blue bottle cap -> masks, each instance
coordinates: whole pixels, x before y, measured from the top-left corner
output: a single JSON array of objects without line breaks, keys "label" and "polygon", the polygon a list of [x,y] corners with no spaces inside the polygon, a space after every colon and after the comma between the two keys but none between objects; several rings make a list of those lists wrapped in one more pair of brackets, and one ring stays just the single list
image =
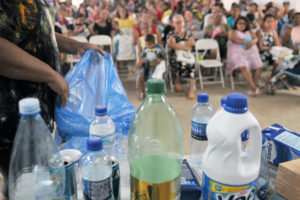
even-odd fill
[{"label": "blue bottle cap", "polygon": [[104,105],[100,106],[98,106],[95,108],[95,112],[97,116],[103,116],[107,115],[107,107]]},{"label": "blue bottle cap", "polygon": [[224,107],[225,107],[226,103],[226,98],[221,98],[221,106]]},{"label": "blue bottle cap", "polygon": [[209,97],[208,94],[204,93],[200,93],[199,95],[198,93],[197,99],[198,103],[207,103],[209,101]]},{"label": "blue bottle cap", "polygon": [[40,107],[39,100],[36,98],[23,98],[25,99],[21,99],[18,104],[19,104],[19,113],[23,115],[30,115],[35,114],[40,112]]},{"label": "blue bottle cap", "polygon": [[88,138],[87,143],[87,150],[92,151],[99,151],[103,149],[102,139],[97,137],[93,137],[95,138]]},{"label": "blue bottle cap", "polygon": [[229,112],[231,113],[240,114],[247,112],[248,110],[247,96],[243,94],[239,93],[230,93],[227,97],[224,109]]}]

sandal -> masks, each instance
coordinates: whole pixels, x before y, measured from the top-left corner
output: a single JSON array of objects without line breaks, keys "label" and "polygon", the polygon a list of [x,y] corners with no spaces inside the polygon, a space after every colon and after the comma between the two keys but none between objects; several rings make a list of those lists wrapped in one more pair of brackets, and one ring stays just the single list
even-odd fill
[{"label": "sandal", "polygon": [[249,96],[256,97],[261,95],[261,92],[258,87],[255,91],[251,90],[250,89],[247,93]]}]

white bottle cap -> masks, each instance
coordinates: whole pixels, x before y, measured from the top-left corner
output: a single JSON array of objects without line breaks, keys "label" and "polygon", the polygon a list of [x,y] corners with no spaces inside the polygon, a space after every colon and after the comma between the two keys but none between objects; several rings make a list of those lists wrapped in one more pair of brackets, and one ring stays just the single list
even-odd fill
[{"label": "white bottle cap", "polygon": [[19,113],[23,115],[27,115],[34,114],[40,112],[40,107],[39,100],[36,98],[24,98],[19,101]]}]

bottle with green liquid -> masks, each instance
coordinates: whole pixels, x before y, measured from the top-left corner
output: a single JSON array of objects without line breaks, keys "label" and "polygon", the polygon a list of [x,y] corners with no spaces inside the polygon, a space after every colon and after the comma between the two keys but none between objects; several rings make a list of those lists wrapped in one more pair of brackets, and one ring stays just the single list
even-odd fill
[{"label": "bottle with green liquid", "polygon": [[151,79],[147,83],[148,95],[137,111],[129,132],[128,147],[128,155],[130,166],[130,175],[131,197],[132,200],[180,200],[180,178],[182,161],[184,150],[182,129],[176,114],[164,95],[164,80]]}]

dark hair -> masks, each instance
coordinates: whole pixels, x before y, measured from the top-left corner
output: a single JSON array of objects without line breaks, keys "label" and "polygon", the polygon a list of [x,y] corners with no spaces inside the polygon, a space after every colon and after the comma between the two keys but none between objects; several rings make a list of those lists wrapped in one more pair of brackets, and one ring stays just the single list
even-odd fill
[{"label": "dark hair", "polygon": [[267,4],[267,5],[263,11],[263,13],[266,13],[270,8],[274,8],[273,7],[272,3],[271,3]]},{"label": "dark hair", "polygon": [[243,32],[249,31],[250,29],[250,27],[249,22],[247,18],[243,16],[240,16],[240,18],[239,16],[235,22],[234,27],[233,25],[233,30],[237,30],[237,25],[240,20],[244,20],[246,23],[246,27],[244,31]]},{"label": "dark hair", "polygon": [[299,16],[300,14],[300,12],[296,12],[295,14],[294,12],[293,19],[294,20],[298,14]]},{"label": "dark hair", "polygon": [[258,7],[257,3],[253,3],[255,2],[251,3],[250,7],[251,6],[253,5],[256,6],[257,9]]},{"label": "dark hair", "polygon": [[[129,14],[126,8],[122,5],[121,4],[121,8],[125,10],[126,14],[125,17],[128,18],[129,16]],[[117,18],[120,18],[119,9],[116,14]]]},{"label": "dark hair", "polygon": [[255,16],[253,14],[249,13],[248,12],[247,16],[246,16],[249,21],[249,22],[253,22],[255,20]]},{"label": "dark hair", "polygon": [[147,34],[145,40],[147,42],[151,43],[155,43],[155,37],[151,34]]},{"label": "dark hair", "polygon": [[268,15],[265,15],[263,21],[265,22],[268,18],[272,18],[275,19],[274,15],[270,14],[266,14]]},{"label": "dark hair", "polygon": [[170,10],[170,4],[168,2],[164,2],[163,5],[168,7]]}]

